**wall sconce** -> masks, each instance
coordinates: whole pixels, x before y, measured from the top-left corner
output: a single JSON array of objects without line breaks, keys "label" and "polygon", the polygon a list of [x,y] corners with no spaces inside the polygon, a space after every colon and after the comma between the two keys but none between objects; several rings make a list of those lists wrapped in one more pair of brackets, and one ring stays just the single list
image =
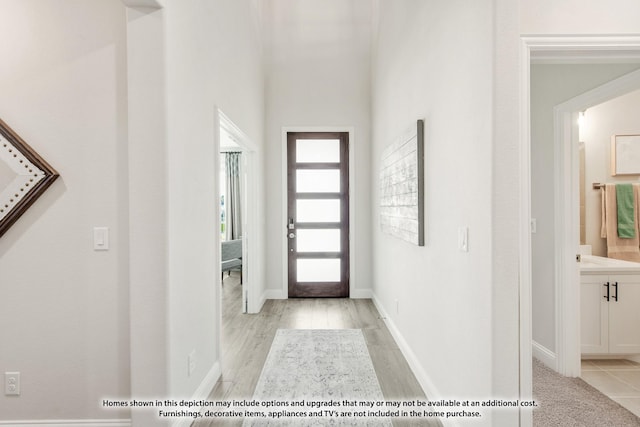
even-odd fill
[{"label": "wall sconce", "polygon": [[581,129],[585,126],[586,122],[586,115],[585,117],[586,110],[582,111],[581,110],[578,114],[578,125]]}]

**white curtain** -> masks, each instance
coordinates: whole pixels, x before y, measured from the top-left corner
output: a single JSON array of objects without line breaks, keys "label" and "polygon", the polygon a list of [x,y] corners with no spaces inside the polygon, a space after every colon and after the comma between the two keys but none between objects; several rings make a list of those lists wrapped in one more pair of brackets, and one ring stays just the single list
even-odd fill
[{"label": "white curtain", "polygon": [[226,198],[225,202],[226,208],[226,240],[230,240],[239,239],[242,235],[242,223],[241,202],[242,198],[241,191],[241,152],[225,152],[226,180]]}]

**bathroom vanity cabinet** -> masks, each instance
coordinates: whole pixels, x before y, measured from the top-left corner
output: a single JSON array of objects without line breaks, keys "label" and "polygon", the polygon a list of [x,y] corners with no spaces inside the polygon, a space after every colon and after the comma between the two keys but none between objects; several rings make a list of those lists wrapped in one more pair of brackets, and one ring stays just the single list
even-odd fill
[{"label": "bathroom vanity cabinet", "polygon": [[581,264],[581,354],[640,354],[640,264],[598,257],[590,256]]}]

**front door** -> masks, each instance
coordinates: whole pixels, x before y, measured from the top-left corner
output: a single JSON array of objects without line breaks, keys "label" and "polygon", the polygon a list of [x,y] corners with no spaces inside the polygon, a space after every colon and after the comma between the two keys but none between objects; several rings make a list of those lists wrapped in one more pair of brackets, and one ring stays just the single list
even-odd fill
[{"label": "front door", "polygon": [[289,132],[287,136],[288,154],[288,222],[287,226],[288,252],[288,297],[349,297],[349,184],[348,133],[336,132]]}]

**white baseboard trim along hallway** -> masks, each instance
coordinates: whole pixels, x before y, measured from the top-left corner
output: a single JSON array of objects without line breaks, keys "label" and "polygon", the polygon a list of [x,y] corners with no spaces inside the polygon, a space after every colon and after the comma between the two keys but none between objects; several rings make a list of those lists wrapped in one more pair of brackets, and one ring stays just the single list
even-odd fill
[{"label": "white baseboard trim along hallway", "polygon": [[[215,362],[212,368],[194,393],[191,399],[195,401],[207,399],[211,391],[215,387],[216,383],[222,374],[220,362]],[[185,417],[177,419],[172,423],[172,427],[189,427],[193,422],[192,418]],[[200,407],[194,407],[189,409],[195,412],[200,410]]]},{"label": "white baseboard trim along hallway", "polygon": [[[398,346],[427,397],[431,401],[435,401],[443,398],[441,393],[437,390],[424,369],[402,335],[399,331],[374,293],[372,300],[379,313],[382,317],[387,327],[391,333]],[[440,420],[444,427],[457,427],[458,423],[453,419],[447,419],[441,418]]]}]

